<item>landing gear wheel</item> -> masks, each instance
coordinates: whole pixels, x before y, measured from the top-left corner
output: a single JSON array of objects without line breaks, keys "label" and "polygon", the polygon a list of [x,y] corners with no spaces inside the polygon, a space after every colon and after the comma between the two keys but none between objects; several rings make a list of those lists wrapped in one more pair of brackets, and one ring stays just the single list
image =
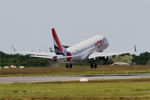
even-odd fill
[{"label": "landing gear wheel", "polygon": [[72,64],[69,64],[69,68],[72,68]]},{"label": "landing gear wheel", "polygon": [[97,64],[95,62],[94,64],[94,68],[97,68]]},{"label": "landing gear wheel", "polygon": [[97,68],[97,64],[95,63],[91,63],[90,66],[92,68]]},{"label": "landing gear wheel", "polygon": [[70,67],[68,66],[70,65],[66,64],[66,68]]},{"label": "landing gear wheel", "polygon": [[90,65],[91,69],[95,67],[94,66],[92,62]]},{"label": "landing gear wheel", "polygon": [[72,64],[66,64],[66,68],[72,68]]}]

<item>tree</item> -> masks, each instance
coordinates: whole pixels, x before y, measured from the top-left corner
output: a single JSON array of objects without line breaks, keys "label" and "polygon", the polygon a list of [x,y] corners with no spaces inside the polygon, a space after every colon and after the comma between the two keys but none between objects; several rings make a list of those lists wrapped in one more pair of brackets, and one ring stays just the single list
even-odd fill
[{"label": "tree", "polygon": [[32,58],[28,55],[24,56],[19,54],[11,55],[6,54],[2,52],[0,52],[0,66],[8,66],[12,65],[19,66],[45,66],[49,65],[49,62],[51,62],[47,59],[36,58]]},{"label": "tree", "polygon": [[133,55],[133,62],[138,65],[144,65],[148,63],[150,59],[150,53],[148,52],[143,52],[145,53],[141,53],[139,56]]}]

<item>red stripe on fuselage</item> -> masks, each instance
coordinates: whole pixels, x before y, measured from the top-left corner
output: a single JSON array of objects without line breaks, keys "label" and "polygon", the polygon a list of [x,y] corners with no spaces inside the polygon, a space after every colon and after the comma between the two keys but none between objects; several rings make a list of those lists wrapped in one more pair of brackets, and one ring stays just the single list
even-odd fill
[{"label": "red stripe on fuselage", "polygon": [[52,28],[52,34],[55,41],[59,49],[59,52],[62,53],[63,51],[63,49],[58,37],[54,28]]}]

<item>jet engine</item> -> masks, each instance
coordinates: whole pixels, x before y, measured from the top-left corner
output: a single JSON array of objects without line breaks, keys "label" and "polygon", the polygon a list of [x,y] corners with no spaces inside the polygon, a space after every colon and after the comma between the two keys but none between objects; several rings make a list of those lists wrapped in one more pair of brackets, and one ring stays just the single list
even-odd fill
[{"label": "jet engine", "polygon": [[106,61],[110,61],[112,58],[112,56],[104,56],[106,57],[101,57],[101,60]]},{"label": "jet engine", "polygon": [[58,61],[57,60],[57,56],[54,56],[53,59],[54,62]]}]

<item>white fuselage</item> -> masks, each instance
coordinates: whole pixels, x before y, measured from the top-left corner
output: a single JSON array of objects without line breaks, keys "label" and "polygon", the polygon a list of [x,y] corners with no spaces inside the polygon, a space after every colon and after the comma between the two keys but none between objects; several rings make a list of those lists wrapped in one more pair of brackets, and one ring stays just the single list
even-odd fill
[{"label": "white fuselage", "polygon": [[76,57],[70,58],[69,61],[66,62],[74,62],[83,61],[88,59],[89,55],[95,52],[101,52],[108,47],[109,44],[107,39],[103,36],[99,35],[95,35],[97,36],[92,37],[87,40],[81,42],[68,48],[67,49],[66,51],[71,53],[71,56],[78,56]]}]

